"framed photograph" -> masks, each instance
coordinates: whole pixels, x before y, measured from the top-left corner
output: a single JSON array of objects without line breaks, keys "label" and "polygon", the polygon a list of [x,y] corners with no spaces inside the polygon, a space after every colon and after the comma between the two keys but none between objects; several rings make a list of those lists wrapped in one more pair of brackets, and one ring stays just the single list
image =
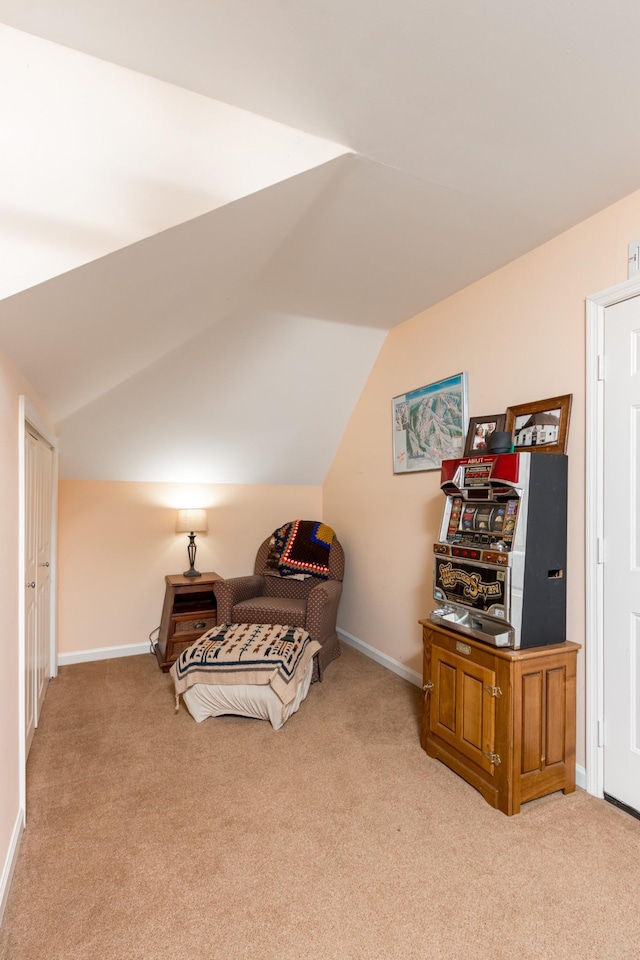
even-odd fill
[{"label": "framed photograph", "polygon": [[471,456],[476,452],[481,454],[486,452],[487,442],[491,434],[496,431],[505,431],[506,414],[498,414],[479,417],[473,417],[469,419],[469,425],[466,437],[464,456]]},{"label": "framed photograph", "polygon": [[526,451],[564,454],[566,450],[572,399],[572,394],[509,407],[506,413],[506,430],[512,433],[515,451]]},{"label": "framed photograph", "polygon": [[396,474],[439,469],[443,460],[462,456],[465,436],[467,432],[467,374],[464,372],[393,398],[392,404],[393,426],[393,470]]}]

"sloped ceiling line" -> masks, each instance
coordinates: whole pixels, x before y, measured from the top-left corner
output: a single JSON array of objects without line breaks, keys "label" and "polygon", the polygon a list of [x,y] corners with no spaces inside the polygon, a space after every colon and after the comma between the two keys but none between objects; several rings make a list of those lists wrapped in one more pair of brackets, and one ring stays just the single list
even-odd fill
[{"label": "sloped ceiling line", "polygon": [[[639,188],[640,125],[633,123],[640,80],[640,6],[620,1],[582,0],[578,17],[573,4],[402,0],[372,4],[366,0],[302,0],[266,4],[261,0],[186,0],[163,0],[161,17],[143,0],[49,0],[45,3],[0,0],[0,69],[3,90],[0,117],[8,146],[0,155],[0,184],[20,185],[0,223],[0,296],[48,277],[53,279],[0,301],[0,344],[25,371],[62,425],[62,461],[69,476],[158,479],[197,463],[200,478],[225,477],[225,482],[322,482],[350,411],[365,382],[387,330]],[[198,370],[200,405],[192,426],[186,381]],[[328,395],[321,363],[337,373]]]}]

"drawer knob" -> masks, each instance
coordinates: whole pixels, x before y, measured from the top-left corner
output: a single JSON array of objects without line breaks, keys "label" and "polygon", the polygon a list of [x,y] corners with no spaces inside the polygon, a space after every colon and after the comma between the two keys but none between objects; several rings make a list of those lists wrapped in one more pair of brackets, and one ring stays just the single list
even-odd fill
[{"label": "drawer knob", "polygon": [[206,627],[206,622],[204,621],[198,620],[193,623],[193,628],[196,629],[205,629]]}]

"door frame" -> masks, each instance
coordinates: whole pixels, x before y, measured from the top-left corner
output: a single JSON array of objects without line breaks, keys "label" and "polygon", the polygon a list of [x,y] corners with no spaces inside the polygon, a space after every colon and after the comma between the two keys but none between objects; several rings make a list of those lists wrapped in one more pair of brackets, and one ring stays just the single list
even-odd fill
[{"label": "door frame", "polygon": [[38,412],[24,395],[19,395],[18,452],[19,479],[18,484],[18,650],[19,716],[19,760],[20,806],[26,823],[26,774],[25,687],[26,655],[24,576],[26,549],[25,527],[26,519],[25,481],[26,475],[25,450],[25,435],[30,425],[52,448],[51,516],[50,619],[50,643],[49,658],[50,678],[57,675],[57,517],[58,475],[58,457],[57,438]]},{"label": "door frame", "polygon": [[640,277],[631,279],[586,298],[586,426],[585,477],[586,639],[585,659],[586,675],[586,788],[589,793],[600,798],[604,796],[604,533],[604,332],[606,308],[640,295]]}]

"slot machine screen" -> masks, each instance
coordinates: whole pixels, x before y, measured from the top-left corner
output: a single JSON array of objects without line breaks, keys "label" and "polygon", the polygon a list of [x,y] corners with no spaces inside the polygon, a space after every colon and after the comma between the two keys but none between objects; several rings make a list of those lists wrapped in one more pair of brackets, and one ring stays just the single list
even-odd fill
[{"label": "slot machine screen", "polygon": [[476,533],[489,533],[501,535],[504,528],[506,505],[486,505],[468,504],[463,508],[460,525],[461,531]]},{"label": "slot machine screen", "polygon": [[487,543],[502,540],[508,543],[513,539],[519,503],[516,499],[498,503],[464,502],[459,498],[453,498],[451,520],[449,527],[447,541],[471,540],[476,542],[480,540]]}]

